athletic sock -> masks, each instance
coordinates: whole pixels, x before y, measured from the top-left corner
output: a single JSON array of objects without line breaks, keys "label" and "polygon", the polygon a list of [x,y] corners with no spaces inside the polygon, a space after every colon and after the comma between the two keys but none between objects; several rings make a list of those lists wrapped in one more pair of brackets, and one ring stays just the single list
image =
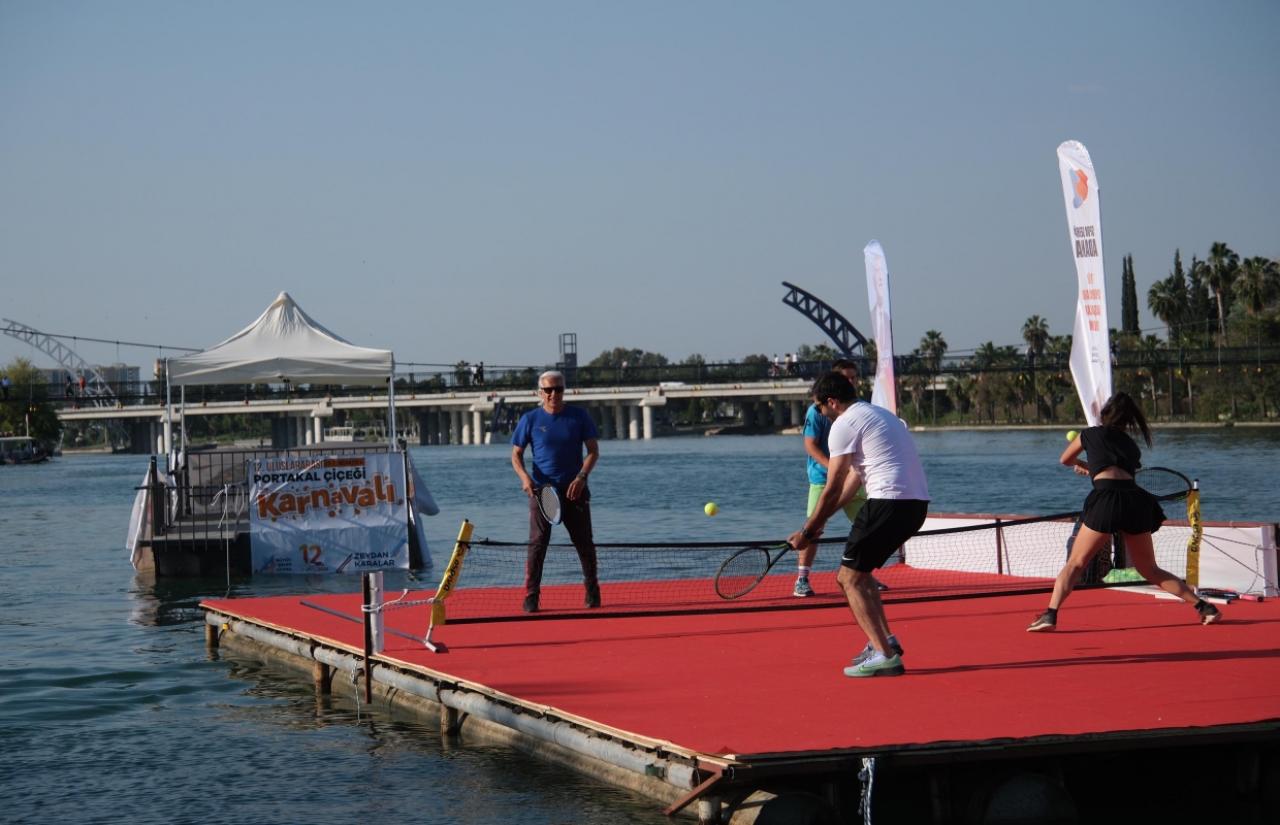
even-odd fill
[{"label": "athletic sock", "polygon": [[804,566],[798,566],[797,570],[798,572],[798,580],[803,580],[807,581],[811,568]]},{"label": "athletic sock", "polygon": [[1044,614],[1051,618],[1056,619],[1058,608],[1047,608]]}]

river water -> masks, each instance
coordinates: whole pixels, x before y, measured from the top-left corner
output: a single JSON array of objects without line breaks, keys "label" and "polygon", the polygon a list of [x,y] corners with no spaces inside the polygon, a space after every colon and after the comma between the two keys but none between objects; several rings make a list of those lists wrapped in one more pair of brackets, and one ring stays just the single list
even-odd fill
[{"label": "river water", "polygon": [[[355,705],[353,692],[336,688],[331,702],[317,703],[309,679],[276,667],[205,652],[199,600],[228,592],[225,580],[158,581],[133,573],[123,547],[131,501],[148,459],[136,456],[68,456],[37,466],[0,468],[0,820],[19,822],[247,823],[287,822],[579,823],[667,823],[653,802],[499,747],[442,744],[435,723]],[[595,531],[600,542],[779,539],[801,525],[807,494],[801,443],[797,436],[721,437],[602,443],[602,460],[592,479]],[[1088,483],[1055,463],[1064,434],[1049,430],[917,432],[936,512],[1047,513],[1076,509]],[[1205,520],[1280,520],[1280,489],[1272,475],[1280,450],[1280,429],[1162,430],[1145,464],[1171,466],[1200,479]],[[477,536],[520,541],[528,517],[505,446],[414,448],[414,458],[443,509],[427,527],[437,572],[463,517],[475,522]],[[232,582],[234,596],[359,589],[356,577],[262,577]],[[706,501],[717,501],[722,512],[712,519],[701,512]]]}]

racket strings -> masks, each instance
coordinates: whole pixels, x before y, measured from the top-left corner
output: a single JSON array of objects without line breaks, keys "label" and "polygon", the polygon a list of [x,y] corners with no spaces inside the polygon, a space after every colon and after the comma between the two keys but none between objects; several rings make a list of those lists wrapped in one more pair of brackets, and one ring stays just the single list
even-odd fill
[{"label": "racket strings", "polygon": [[561,504],[559,496],[556,490],[551,485],[545,485],[538,492],[538,501],[539,507],[543,515],[548,521],[556,523],[560,520],[561,514]]},{"label": "racket strings", "polygon": [[1135,475],[1135,480],[1138,485],[1161,501],[1175,501],[1185,499],[1190,493],[1192,489],[1192,482],[1184,475],[1168,468],[1160,467],[1141,468]]},{"label": "racket strings", "polygon": [[734,598],[742,595],[751,590],[769,569],[769,556],[763,549],[749,548],[732,556],[724,562],[716,576],[715,585],[717,591],[723,598]]}]

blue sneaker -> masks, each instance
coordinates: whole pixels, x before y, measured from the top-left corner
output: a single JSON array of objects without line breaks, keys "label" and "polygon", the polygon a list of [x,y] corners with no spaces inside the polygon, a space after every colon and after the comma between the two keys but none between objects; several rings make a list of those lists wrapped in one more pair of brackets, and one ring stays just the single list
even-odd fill
[{"label": "blue sneaker", "polygon": [[900,676],[906,672],[900,655],[896,654],[891,657],[885,658],[877,653],[859,664],[848,667],[843,670],[844,675],[855,678],[885,676]]},{"label": "blue sneaker", "polygon": [[797,579],[793,591],[793,596],[801,598],[810,597],[816,594],[807,579]]}]

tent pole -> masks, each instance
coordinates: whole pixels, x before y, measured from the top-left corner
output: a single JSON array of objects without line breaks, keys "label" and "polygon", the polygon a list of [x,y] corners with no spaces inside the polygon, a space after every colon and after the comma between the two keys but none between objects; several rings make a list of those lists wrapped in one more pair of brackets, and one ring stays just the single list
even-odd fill
[{"label": "tent pole", "polygon": [[165,358],[165,379],[166,403],[163,445],[166,456],[166,470],[172,472],[170,455],[172,438],[172,404],[169,359]]},{"label": "tent pole", "polygon": [[180,447],[184,465],[185,463],[185,456],[187,449],[187,435],[185,427],[185,384],[180,387],[180,405],[181,415],[179,423],[180,435]]},{"label": "tent pole", "polygon": [[396,426],[394,387],[395,363],[393,356],[388,384],[388,407],[389,429],[389,444],[391,452],[398,451],[398,446]]}]

